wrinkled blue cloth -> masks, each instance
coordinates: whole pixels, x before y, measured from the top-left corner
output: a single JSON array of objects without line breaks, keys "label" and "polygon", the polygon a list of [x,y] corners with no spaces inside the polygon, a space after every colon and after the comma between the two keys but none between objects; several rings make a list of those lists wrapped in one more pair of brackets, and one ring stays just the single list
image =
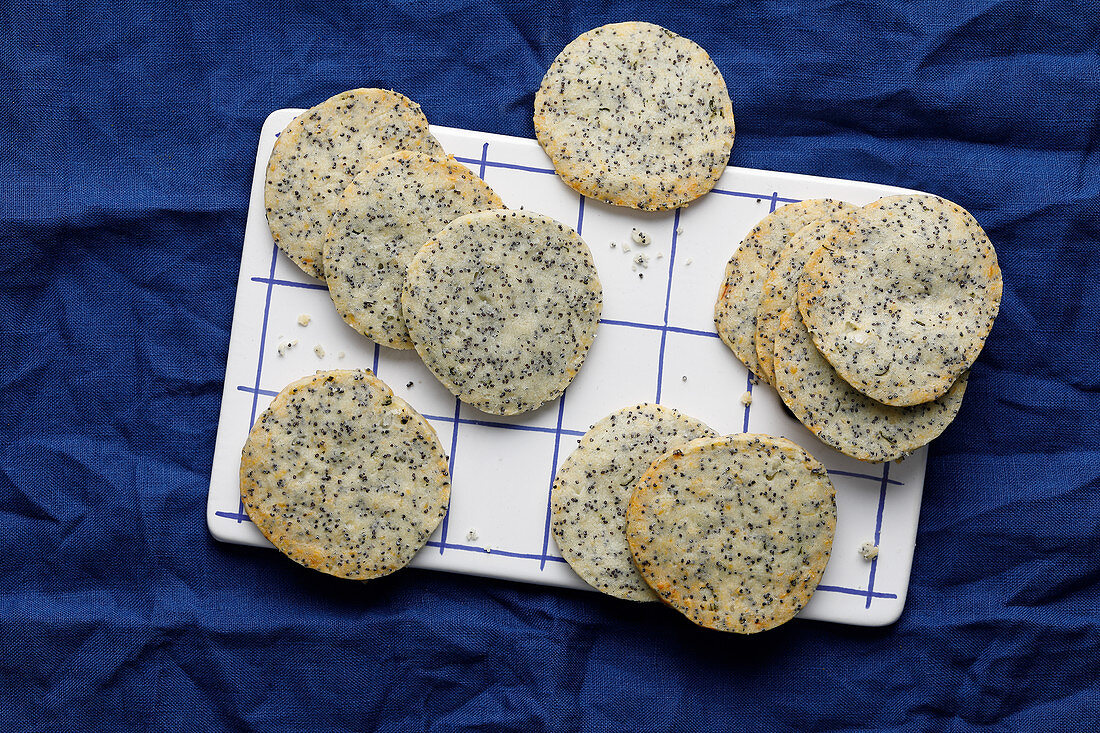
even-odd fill
[{"label": "wrinkled blue cloth", "polygon": [[[743,3],[579,4],[520,2],[243,3],[78,3],[13,0],[0,17],[0,238],[0,730],[102,730],[985,730],[1100,730],[1100,23],[1095,2],[828,0]],[[738,118],[734,165],[880,182],[927,190],[962,203],[981,221],[997,247],[1006,285],[999,319],[974,371],[959,419],[932,447],[908,604],[898,624],[876,630],[802,621],[751,639],[697,630],[660,607],[642,607],[581,593],[412,570],[367,585],[337,581],[299,568],[272,552],[219,544],[206,533],[204,514],[246,210],[260,124],[275,108],[308,106],[354,86],[391,86],[417,100],[437,124],[532,137],[532,98],[545,68],[567,42],[590,27],[627,18],[657,22],[701,43],[724,73]]]}]

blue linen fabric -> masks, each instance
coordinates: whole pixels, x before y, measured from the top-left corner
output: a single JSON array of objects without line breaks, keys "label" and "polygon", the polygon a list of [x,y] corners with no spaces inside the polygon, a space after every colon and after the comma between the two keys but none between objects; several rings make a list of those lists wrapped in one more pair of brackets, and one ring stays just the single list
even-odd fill
[{"label": "blue linen fabric", "polygon": [[[0,76],[4,98],[0,142],[0,556],[0,730],[102,730],[985,730],[1100,730],[1100,256],[1100,8],[1089,2],[834,0],[736,3],[373,2],[80,3],[12,0],[0,16]],[[1001,311],[956,422],[932,447],[908,604],[898,624],[876,630],[802,621],[750,639],[700,630],[659,606],[637,606],[588,594],[411,570],[368,584],[340,582],[300,568],[272,552],[218,544],[206,532],[204,513],[248,196],[260,124],[273,109],[312,104],[359,85],[393,87],[418,100],[434,123],[533,138],[533,94],[550,60],[575,36],[606,21],[651,20],[694,39],[710,52],[727,81],[738,121],[731,164],[920,188],[958,201],[975,214],[996,244],[1006,283]]]}]

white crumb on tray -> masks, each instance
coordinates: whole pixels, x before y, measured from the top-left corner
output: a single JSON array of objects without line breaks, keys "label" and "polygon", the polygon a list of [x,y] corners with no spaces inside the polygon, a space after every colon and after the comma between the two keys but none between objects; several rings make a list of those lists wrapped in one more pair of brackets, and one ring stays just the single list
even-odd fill
[{"label": "white crumb on tray", "polygon": [[688,380],[688,379],[687,375],[683,375],[682,378],[682,382],[687,382]]},{"label": "white crumb on tray", "polygon": [[690,266],[693,262],[693,258],[691,258],[689,257],[685,262],[685,266]]},{"label": "white crumb on tray", "polygon": [[637,267],[646,268],[649,262],[649,257],[643,253],[639,253],[633,258],[633,262]]},{"label": "white crumb on tray", "polygon": [[475,541],[480,537],[476,529],[470,528],[466,534],[466,540],[471,542]]},{"label": "white crumb on tray", "polygon": [[676,233],[678,237],[679,236],[682,235],[683,231],[683,227],[681,226],[676,229]]},{"label": "white crumb on tray", "polygon": [[316,344],[313,350],[315,354],[318,358],[324,358],[325,354],[325,351],[322,345]]},{"label": "white crumb on tray", "polygon": [[344,359],[346,355],[344,351],[339,351],[337,354],[337,358],[340,359]]},{"label": "white crumb on tray", "polygon": [[610,242],[609,245],[611,249],[615,249],[617,245],[616,242]]},{"label": "white crumb on tray", "polygon": [[281,337],[278,345],[277,352],[280,357],[284,357],[288,350],[298,345],[298,339],[285,339]]},{"label": "white crumb on tray", "polygon": [[304,327],[309,325],[311,321],[311,315],[306,313],[302,313],[297,317],[297,321],[298,325]]},{"label": "white crumb on tray", "polygon": [[870,541],[865,541],[859,546],[858,551],[861,557],[866,560],[873,560],[879,555],[879,547]]},{"label": "white crumb on tray", "polygon": [[745,391],[740,398],[741,404],[747,407],[752,404],[752,395],[750,391]]},{"label": "white crumb on tray", "polygon": [[623,243],[621,247],[621,251],[625,253],[629,252],[630,251],[630,247],[627,243]]},{"label": "white crumb on tray", "polygon": [[632,229],[631,238],[633,242],[641,246],[647,246],[650,242],[649,236],[643,231],[635,227]]}]

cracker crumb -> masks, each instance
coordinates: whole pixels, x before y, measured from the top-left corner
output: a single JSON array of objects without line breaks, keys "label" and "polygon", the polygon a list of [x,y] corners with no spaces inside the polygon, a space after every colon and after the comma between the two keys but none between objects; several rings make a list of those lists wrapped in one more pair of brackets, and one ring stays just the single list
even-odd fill
[{"label": "cracker crumb", "polygon": [[311,321],[311,314],[303,313],[297,317],[297,325],[304,327],[309,325]]},{"label": "cracker crumb", "polygon": [[859,546],[858,551],[861,557],[866,560],[873,560],[879,555],[879,547],[875,545],[870,541],[865,541]]},{"label": "cracker crumb", "polygon": [[650,242],[649,236],[643,231],[637,228],[633,228],[631,234],[632,241],[640,246],[647,246]]},{"label": "cracker crumb", "polygon": [[611,249],[615,249],[617,245],[615,242],[610,242],[609,246],[610,246]]},{"label": "cracker crumb", "polygon": [[678,237],[679,236],[683,234],[683,227],[681,226],[676,229],[676,233]]},{"label": "cracker crumb", "polygon": [[487,547],[486,549],[485,547],[485,551],[486,553],[490,553],[492,552],[492,548]]},{"label": "cracker crumb", "polygon": [[685,266],[690,266],[693,262],[693,258],[691,258],[689,257],[685,262]]},{"label": "cracker crumb", "polygon": [[747,407],[752,404],[752,395],[750,391],[745,391],[740,398],[741,404]]},{"label": "cracker crumb", "polygon": [[646,254],[638,253],[633,259],[633,263],[637,266],[642,268],[646,268],[649,262],[649,258]]},{"label": "cracker crumb", "polygon": [[685,383],[688,381],[688,377],[685,375],[683,375],[682,378],[682,382],[686,382]]},{"label": "cracker crumb", "polygon": [[623,243],[621,247],[621,251],[625,253],[629,252],[630,251],[630,247],[627,243]]},{"label": "cracker crumb", "polygon": [[476,529],[470,528],[466,534],[466,540],[471,542],[475,541],[480,537]]},{"label": "cracker crumb", "polygon": [[656,255],[655,259],[659,259],[658,260],[663,258],[663,253],[659,252]]},{"label": "cracker crumb", "polygon": [[337,355],[338,360],[339,359],[344,359],[346,355],[344,351],[339,351]]},{"label": "cracker crumb", "polygon": [[298,345],[298,339],[285,339],[280,336],[280,342],[277,350],[279,357],[284,357],[288,350]]},{"label": "cracker crumb", "polygon": [[325,351],[322,345],[319,344],[315,345],[313,350],[315,354],[318,358],[324,358],[325,354]]}]

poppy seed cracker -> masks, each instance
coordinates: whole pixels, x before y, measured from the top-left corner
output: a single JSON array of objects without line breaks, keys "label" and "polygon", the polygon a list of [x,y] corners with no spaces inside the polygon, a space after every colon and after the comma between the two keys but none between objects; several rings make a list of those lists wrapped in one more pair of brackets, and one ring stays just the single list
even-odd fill
[{"label": "poppy seed cracker", "polygon": [[854,225],[812,255],[798,284],[798,306],[816,346],[844,380],[871,398],[893,406],[909,406],[933,400],[946,393],[977,358],[998,312],[1002,289],[1002,277],[993,246],[979,224],[962,207],[929,194],[886,197],[853,214]]},{"label": "poppy seed cracker", "polygon": [[965,391],[968,372],[962,375],[946,394],[935,400],[908,407],[896,407],[883,404],[863,394],[844,381],[818,351],[804,325],[797,308],[791,307],[780,316],[780,323],[776,332],[774,361],[777,391],[784,402],[804,425],[826,444],[847,455],[867,462],[882,462],[899,459],[936,438],[952,421],[960,408]]},{"label": "poppy seed cracker", "polygon": [[775,383],[773,366],[774,336],[779,324],[779,316],[788,308],[797,303],[797,284],[807,260],[820,245],[836,236],[837,230],[847,218],[847,213],[858,209],[853,205],[843,204],[834,214],[805,226],[794,235],[772,263],[762,285],[760,301],[756,313],[756,330],[754,339],[760,374],[770,385]]},{"label": "poppy seed cracker", "polygon": [[525,211],[495,210],[462,216],[445,227],[418,252],[409,265],[402,295],[402,307],[411,339],[422,360],[448,390],[468,404],[497,415],[512,415],[531,410],[561,395],[583,363],[593,342],[602,309],[602,289],[590,250],[574,230],[550,218]]},{"label": "poppy seed cracker", "polygon": [[756,434],[740,434],[722,437],[698,439],[657,459],[642,477],[630,501],[627,516],[627,536],[637,568],[659,597],[702,627],[747,634],[774,628],[793,618],[812,596],[829,560],[836,522],[835,491],[823,465],[789,440]]},{"label": "poppy seed cracker", "polygon": [[323,246],[328,227],[340,196],[354,177],[368,162],[403,149],[418,150],[429,154],[442,155],[442,150],[428,129],[428,122],[419,106],[400,93],[370,88],[343,92],[303,112],[284,129],[276,141],[266,172],[265,193],[266,216],[273,239],[288,257],[304,271],[314,277],[323,278]]},{"label": "poppy seed cracker", "polygon": [[706,52],[694,42],[657,25],[638,21],[603,25],[580,35],[563,49],[546,72],[534,100],[534,125],[537,138],[564,182],[579,193],[613,204],[651,211],[671,209],[700,197],[714,186],[727,165],[734,138],[734,116],[727,88],[719,70]]},{"label": "poppy seed cracker", "polygon": [[757,308],[760,302],[763,283],[773,262],[783,248],[796,233],[809,224],[849,207],[846,203],[825,199],[810,199],[785,205],[767,216],[749,232],[727,264],[725,275],[715,306],[714,320],[719,336],[750,371],[762,378],[755,342]]},{"label": "poppy seed cracker", "polygon": [[252,427],[242,453],[241,480],[242,501],[250,518],[275,547],[301,565],[335,576],[363,580],[389,574],[407,564],[428,539],[447,511],[450,488],[447,458],[434,430],[423,418],[367,370],[320,371],[284,387]]},{"label": "poppy seed cracker", "polygon": [[469,213],[503,207],[503,202],[482,180],[452,158],[438,158],[412,151],[400,151],[394,155],[368,163],[342,194],[324,244],[324,265],[329,294],[343,319],[363,335],[384,346],[399,349],[413,348],[399,304],[408,263],[425,242],[452,220]]},{"label": "poppy seed cracker", "polygon": [[565,460],[557,471],[551,494],[551,528],[563,556],[577,574],[593,587],[607,594],[628,600],[649,601],[658,599],[635,568],[625,534],[626,510],[637,481],[653,461],[669,451],[694,439],[717,435],[708,426],[671,408],[655,404],[641,404],[622,409],[600,420],[585,434],[576,450]]}]

